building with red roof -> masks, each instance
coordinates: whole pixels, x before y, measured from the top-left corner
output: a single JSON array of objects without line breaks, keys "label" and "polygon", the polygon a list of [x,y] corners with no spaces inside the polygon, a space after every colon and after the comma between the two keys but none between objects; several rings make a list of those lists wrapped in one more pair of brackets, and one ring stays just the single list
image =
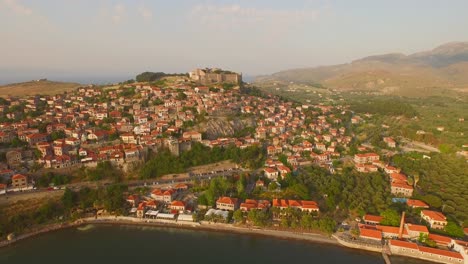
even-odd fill
[{"label": "building with red roof", "polygon": [[413,224],[407,223],[409,224],[405,224],[405,228],[408,234],[409,238],[419,238],[421,234],[428,235],[429,235],[429,231],[426,226]]},{"label": "building with red roof", "polygon": [[413,193],[413,187],[405,182],[392,182],[391,185],[391,192],[393,195],[407,197],[411,197]]},{"label": "building with red roof", "polygon": [[366,224],[369,224],[373,225],[380,224],[380,223],[383,219],[383,217],[381,216],[379,216],[367,214],[365,215],[364,215],[363,219]]},{"label": "building with red roof", "polygon": [[15,174],[17,175],[13,175],[11,179],[12,181],[12,187],[15,188],[23,188],[27,187],[27,176],[20,174]]},{"label": "building with red roof", "polygon": [[411,199],[407,199],[407,201],[406,202],[409,207],[414,208],[429,208],[429,205],[424,202],[420,200]]},{"label": "building with red roof", "polygon": [[216,201],[216,205],[217,209],[223,210],[234,211],[238,208],[238,200],[237,198],[225,197],[221,197]]},{"label": "building with red roof", "polygon": [[359,227],[360,235],[361,238],[370,239],[380,241],[382,240],[382,232],[379,230],[363,228],[364,227]]},{"label": "building with red roof", "polygon": [[464,259],[463,255],[458,252],[420,246],[415,243],[405,241],[395,240],[389,240],[388,244],[392,254],[399,255],[428,260],[435,262],[448,263],[464,263]]},{"label": "building with red roof", "polygon": [[421,213],[421,217],[430,224],[430,227],[434,229],[444,229],[447,224],[447,221],[445,216],[441,213],[436,211],[428,210],[422,210]]},{"label": "building with red roof", "polygon": [[169,206],[170,209],[179,213],[183,213],[185,211],[186,207],[185,203],[182,201],[174,200],[174,202],[173,200]]}]

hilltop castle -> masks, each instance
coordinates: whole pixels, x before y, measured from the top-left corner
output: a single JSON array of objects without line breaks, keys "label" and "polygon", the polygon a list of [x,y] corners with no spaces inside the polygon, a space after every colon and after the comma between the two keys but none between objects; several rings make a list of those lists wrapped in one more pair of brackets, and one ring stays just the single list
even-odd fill
[{"label": "hilltop castle", "polygon": [[193,71],[189,72],[189,75],[192,80],[200,83],[206,85],[206,84],[223,83],[229,83],[238,84],[242,82],[242,75],[240,74],[215,68],[207,68],[203,69],[196,69]]}]

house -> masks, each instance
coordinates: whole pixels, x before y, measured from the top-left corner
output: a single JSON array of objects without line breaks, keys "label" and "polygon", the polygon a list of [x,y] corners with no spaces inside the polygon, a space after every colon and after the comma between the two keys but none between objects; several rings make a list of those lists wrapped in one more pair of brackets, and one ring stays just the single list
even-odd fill
[{"label": "house", "polygon": [[201,142],[202,140],[202,134],[200,132],[192,131],[187,131],[189,132],[184,132],[183,134],[183,138],[190,139],[193,141]]},{"label": "house", "polygon": [[139,200],[139,197],[135,195],[131,195],[127,197],[126,201],[133,207],[134,207],[138,204]]},{"label": "house", "polygon": [[425,221],[429,223],[431,228],[434,229],[444,229],[447,224],[447,221],[445,216],[441,213],[436,211],[428,210],[422,210],[421,212],[421,216]]},{"label": "house", "polygon": [[388,147],[392,148],[396,148],[396,144],[395,140],[391,137],[384,137],[383,140],[387,145]]},{"label": "house", "polygon": [[426,226],[422,225],[410,224],[409,223],[404,226],[407,232],[410,239],[419,238],[421,234],[428,235],[429,235],[429,231]]},{"label": "house", "polygon": [[169,208],[173,211],[177,211],[179,213],[183,213],[185,211],[186,207],[185,203],[183,201],[173,200],[169,206]]},{"label": "house", "polygon": [[120,137],[123,142],[123,143],[130,144],[136,144],[138,143],[136,138],[134,134],[132,133],[125,133],[121,135],[120,136]]},{"label": "house", "polygon": [[391,166],[388,165],[387,167],[386,165],[384,169],[385,173],[389,174],[396,173],[400,173],[401,170],[395,167]]},{"label": "house", "polygon": [[289,173],[291,173],[291,171],[289,167],[282,165],[281,165],[277,167],[277,169],[280,174],[282,178],[286,178],[284,177]]},{"label": "house", "polygon": [[278,171],[272,168],[264,168],[264,173],[267,178],[273,180],[277,180],[279,173]]},{"label": "house", "polygon": [[28,142],[30,146],[34,146],[37,143],[42,142],[46,142],[47,140],[48,135],[46,134],[38,133],[34,133],[26,136],[26,142]]},{"label": "house", "polygon": [[318,205],[315,201],[304,201],[306,200],[299,201],[295,200],[277,199],[273,199],[272,207],[279,207],[280,209],[284,209],[289,208],[289,207],[298,209],[304,212],[304,211],[311,212],[318,212],[320,211]]},{"label": "house", "polygon": [[391,182],[391,192],[393,195],[407,197],[411,197],[413,193],[413,187],[409,185],[406,183],[393,182],[392,184]]},{"label": "house", "polygon": [[406,202],[408,206],[408,207],[415,208],[429,208],[429,205],[422,201],[421,200],[407,199]]},{"label": "house", "polygon": [[371,225],[375,225],[380,224],[383,219],[383,217],[382,216],[378,216],[374,215],[366,214],[363,218],[364,223]]},{"label": "house", "polygon": [[240,210],[245,212],[256,209],[266,209],[270,207],[270,202],[266,200],[258,200],[260,201],[250,199],[246,199],[244,203],[241,203],[240,208]]},{"label": "house", "polygon": [[22,161],[22,155],[21,151],[15,150],[10,150],[12,151],[8,151],[6,154],[7,163],[10,168],[15,168],[20,166]]},{"label": "house", "polygon": [[13,141],[14,136],[11,134],[7,132],[0,131],[0,143],[11,143],[12,139]]},{"label": "house", "polygon": [[363,154],[355,154],[354,158],[354,162],[357,163],[361,164],[366,163],[371,163],[380,159],[380,157],[378,154],[374,153],[367,153]]},{"label": "house", "polygon": [[237,198],[225,197],[221,197],[216,201],[216,205],[217,209],[231,211],[235,211],[238,207],[238,200]]},{"label": "house", "polygon": [[15,188],[26,188],[28,184],[27,183],[27,176],[21,174],[17,174],[13,176],[12,175],[11,181],[12,179],[12,187]]},{"label": "house", "polygon": [[175,191],[172,189],[164,190],[158,189],[156,189],[152,191],[150,196],[157,201],[161,201],[167,203],[171,203],[175,195]]}]

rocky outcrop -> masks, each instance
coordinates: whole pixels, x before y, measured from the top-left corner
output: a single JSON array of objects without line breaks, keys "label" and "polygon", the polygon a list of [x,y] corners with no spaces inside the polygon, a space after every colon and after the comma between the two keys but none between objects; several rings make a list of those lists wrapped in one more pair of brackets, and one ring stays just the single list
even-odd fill
[{"label": "rocky outcrop", "polygon": [[199,125],[199,131],[205,132],[207,139],[215,139],[219,137],[224,137],[233,136],[237,132],[242,131],[248,127],[255,127],[257,122],[252,118],[234,118],[219,117],[215,118],[212,118],[205,123]]}]

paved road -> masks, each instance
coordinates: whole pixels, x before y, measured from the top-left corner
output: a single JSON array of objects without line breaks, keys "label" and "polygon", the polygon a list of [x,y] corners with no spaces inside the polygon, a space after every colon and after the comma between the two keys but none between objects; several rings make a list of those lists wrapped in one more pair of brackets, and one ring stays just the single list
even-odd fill
[{"label": "paved road", "polygon": [[[65,188],[69,188],[73,190],[78,190],[82,188],[87,187],[95,189],[101,186],[106,186],[112,184],[112,181],[108,180],[102,180],[104,181],[88,182],[81,182],[60,186],[60,189],[56,190],[48,188],[43,188],[29,191],[19,192],[10,192],[6,194],[0,195],[0,204],[10,203],[22,200],[33,199],[40,199],[49,196],[55,196],[62,195]],[[189,183],[195,180],[210,179],[217,177],[229,177],[245,171],[241,169],[232,169],[230,170],[222,170],[199,174],[192,174],[187,177],[171,178],[166,176],[166,179],[158,179],[138,180],[122,182],[130,187],[128,188],[146,187],[158,187],[156,186],[165,187],[172,184],[183,183]]]}]

